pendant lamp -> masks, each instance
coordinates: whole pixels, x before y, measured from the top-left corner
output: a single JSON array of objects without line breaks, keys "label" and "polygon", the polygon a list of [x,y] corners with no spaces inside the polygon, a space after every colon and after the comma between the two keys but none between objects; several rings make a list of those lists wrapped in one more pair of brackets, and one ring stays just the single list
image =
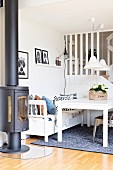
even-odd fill
[{"label": "pendant lamp", "polygon": [[96,58],[95,56],[91,56],[90,60],[89,61],[84,67],[84,69],[98,69],[102,67],[100,63]]},{"label": "pendant lamp", "polygon": [[110,71],[111,69],[110,68],[106,63],[104,59],[102,59],[100,60],[101,68],[97,68],[94,70],[99,71]]},{"label": "pendant lamp", "polygon": [[103,30],[104,26],[105,25],[101,24],[102,34],[102,60],[101,58],[100,63],[102,67],[100,68],[95,69],[95,70],[102,71],[107,71],[111,70],[109,66],[107,65],[105,60],[103,58]]},{"label": "pendant lamp", "polygon": [[[92,69],[100,71],[106,71],[110,70],[110,68],[106,63],[104,59],[99,60],[101,61],[100,62],[97,60],[95,56],[91,56],[90,60],[89,61],[85,66],[84,69]],[[102,57],[103,59],[103,30],[104,26],[105,25],[101,24],[96,28],[98,29],[95,29],[95,31],[98,30],[99,27],[101,27],[102,31]],[[95,19],[96,18],[92,17],[91,20],[93,27],[93,32],[94,30],[94,25]],[[94,36],[93,37],[94,39]]]},{"label": "pendant lamp", "polygon": [[[90,59],[86,64],[84,67],[84,69],[94,69],[101,68],[102,67],[98,60],[97,59],[94,55],[94,50],[93,52],[93,56],[91,55]],[[94,42],[94,25],[95,19],[93,16],[91,19],[93,34],[93,40],[91,46],[93,46]]]}]

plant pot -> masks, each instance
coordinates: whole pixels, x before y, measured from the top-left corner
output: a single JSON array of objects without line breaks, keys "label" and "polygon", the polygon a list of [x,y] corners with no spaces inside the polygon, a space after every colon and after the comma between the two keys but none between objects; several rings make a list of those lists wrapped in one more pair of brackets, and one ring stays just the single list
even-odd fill
[{"label": "plant pot", "polygon": [[102,91],[95,92],[97,91],[92,90],[90,91],[89,92],[89,99],[92,100],[106,100],[107,98],[107,93],[103,93]]}]

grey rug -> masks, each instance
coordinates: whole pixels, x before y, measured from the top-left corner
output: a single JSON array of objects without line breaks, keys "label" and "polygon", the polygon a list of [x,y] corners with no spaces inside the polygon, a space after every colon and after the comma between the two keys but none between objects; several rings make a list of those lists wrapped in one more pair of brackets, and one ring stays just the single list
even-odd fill
[{"label": "grey rug", "polygon": [[48,146],[64,148],[78,150],[94,152],[105,153],[109,154],[113,154],[113,128],[110,128],[109,131],[109,138],[108,140],[109,144],[107,148],[104,148],[102,145],[102,127],[99,127],[97,130],[95,140],[93,143],[93,136],[92,138],[93,131],[93,127],[89,127],[83,126],[84,127],[79,126],[75,126],[73,127],[63,131],[63,140],[62,142],[58,142],[57,139],[57,134],[56,134],[49,136],[49,140],[48,142],[44,142],[44,140],[36,140],[38,141],[31,143],[37,145]]}]

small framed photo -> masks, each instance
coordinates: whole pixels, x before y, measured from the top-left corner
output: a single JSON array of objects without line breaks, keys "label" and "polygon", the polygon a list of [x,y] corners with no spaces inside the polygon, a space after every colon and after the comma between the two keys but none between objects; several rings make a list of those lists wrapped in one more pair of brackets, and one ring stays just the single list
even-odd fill
[{"label": "small framed photo", "polygon": [[42,50],[40,49],[35,48],[35,63],[38,64],[38,63],[42,63]]},{"label": "small framed photo", "polygon": [[48,51],[44,50],[42,50],[42,63],[45,64],[49,64],[48,53]]},{"label": "small framed photo", "polygon": [[29,65],[28,58],[28,52],[19,51],[18,54],[18,78],[21,79],[28,79],[28,63]]}]

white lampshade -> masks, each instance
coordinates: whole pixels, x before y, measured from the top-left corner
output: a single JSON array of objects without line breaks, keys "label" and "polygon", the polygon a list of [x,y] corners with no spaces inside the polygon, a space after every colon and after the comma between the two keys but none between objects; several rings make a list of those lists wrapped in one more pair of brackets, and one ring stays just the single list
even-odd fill
[{"label": "white lampshade", "polygon": [[104,59],[102,59],[101,58],[100,63],[102,67],[101,68],[97,68],[94,70],[103,71],[108,71],[112,69],[106,64],[106,63]]},{"label": "white lampshade", "polygon": [[98,69],[102,67],[102,66],[98,60],[97,60],[95,56],[91,56],[89,61],[84,67],[84,69]]}]

